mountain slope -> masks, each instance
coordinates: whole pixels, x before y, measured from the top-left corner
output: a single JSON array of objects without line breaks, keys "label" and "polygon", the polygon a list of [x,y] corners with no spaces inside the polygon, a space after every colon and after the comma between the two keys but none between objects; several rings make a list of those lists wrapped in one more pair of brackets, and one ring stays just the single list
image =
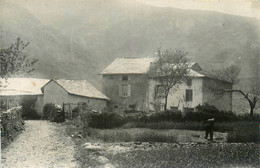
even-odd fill
[{"label": "mountain slope", "polygon": [[241,77],[248,77],[256,76],[259,72],[255,70],[259,65],[259,26],[254,19],[240,17],[221,14],[213,12],[194,11],[154,7],[136,2],[121,0],[106,1],[102,0],[97,1],[89,0],[74,8],[69,9],[65,14],[50,25],[46,26],[42,21],[37,20],[35,16],[20,6],[7,3],[1,5],[4,10],[1,10],[1,24],[2,32],[1,47],[10,45],[16,37],[20,37],[26,41],[31,43],[25,51],[31,56],[39,59],[34,76],[46,78],[86,79],[100,88],[100,76],[96,75],[100,72],[117,57],[138,57],[151,56],[160,46],[164,48],[182,48],[189,53],[189,57],[207,69],[214,68],[219,68],[234,63],[242,65]]}]

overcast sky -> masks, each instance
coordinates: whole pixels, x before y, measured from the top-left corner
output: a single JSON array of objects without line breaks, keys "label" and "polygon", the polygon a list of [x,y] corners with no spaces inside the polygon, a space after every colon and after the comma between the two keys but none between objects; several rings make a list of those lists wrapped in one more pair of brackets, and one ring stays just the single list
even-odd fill
[{"label": "overcast sky", "polygon": [[183,9],[202,10],[212,11],[229,14],[234,15],[249,17],[254,17],[260,19],[260,1],[258,0],[162,0],[137,0],[151,5],[162,7],[171,7]]},{"label": "overcast sky", "polygon": [[[217,12],[229,14],[234,15],[249,17],[254,17],[260,19],[260,0],[136,0],[137,1],[141,2],[155,6],[162,7],[170,7],[182,9],[200,10],[204,10]],[[4,1],[11,2],[23,6],[41,20],[47,21],[51,17],[58,17],[63,14],[84,4],[88,0],[28,0],[2,0]],[[95,0],[96,2],[100,1],[104,2],[104,0]],[[108,2],[114,0],[105,0]],[[125,0],[129,2],[130,0]]]}]

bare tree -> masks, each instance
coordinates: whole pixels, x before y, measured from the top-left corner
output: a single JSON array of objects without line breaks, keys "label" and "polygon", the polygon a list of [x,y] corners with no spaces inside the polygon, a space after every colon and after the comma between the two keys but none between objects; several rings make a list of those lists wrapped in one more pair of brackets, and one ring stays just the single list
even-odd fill
[{"label": "bare tree", "polygon": [[[250,116],[253,116],[256,105],[258,99],[259,93],[259,89],[257,85],[256,86],[252,85],[254,86],[249,86],[249,88],[247,89],[232,89],[217,89],[217,90],[213,88],[210,89],[214,90],[215,94],[225,94],[225,93],[229,94],[236,93],[242,95],[248,102],[250,106]],[[211,76],[214,78],[232,83],[233,85],[238,84],[239,80],[239,78],[238,76],[241,70],[241,68],[235,65],[232,65],[230,66],[220,70],[214,70],[211,72]]]},{"label": "bare tree", "polygon": [[157,54],[157,60],[153,63],[152,64],[148,73],[150,77],[159,83],[160,89],[158,88],[156,89],[164,94],[159,96],[163,96],[165,102],[164,105],[164,110],[168,109],[167,108],[167,102],[170,89],[179,84],[183,82],[188,73],[189,59],[185,56],[189,53],[183,51],[183,50],[171,50],[166,49],[165,51],[161,51],[159,47]]},{"label": "bare tree", "polygon": [[30,59],[22,52],[29,44],[29,42],[25,42],[18,37],[16,42],[9,47],[0,50],[0,77],[3,78],[7,78],[14,74],[21,73],[30,73],[33,71],[34,71],[33,65],[39,60],[35,59]]}]

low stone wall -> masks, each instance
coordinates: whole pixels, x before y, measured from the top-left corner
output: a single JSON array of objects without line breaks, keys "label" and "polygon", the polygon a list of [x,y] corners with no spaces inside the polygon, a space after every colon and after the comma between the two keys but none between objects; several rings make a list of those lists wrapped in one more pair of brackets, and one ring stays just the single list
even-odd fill
[{"label": "low stone wall", "polygon": [[16,136],[23,130],[24,130],[24,122],[21,116],[22,108],[20,107],[15,107],[3,112],[2,111],[0,115],[1,123],[1,129],[2,145],[1,143],[3,149],[5,147],[12,141],[13,141]]}]

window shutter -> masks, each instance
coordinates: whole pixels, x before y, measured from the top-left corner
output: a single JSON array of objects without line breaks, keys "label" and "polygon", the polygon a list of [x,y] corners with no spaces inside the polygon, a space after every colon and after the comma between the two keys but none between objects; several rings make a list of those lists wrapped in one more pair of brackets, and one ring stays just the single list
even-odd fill
[{"label": "window shutter", "polygon": [[186,89],[186,101],[193,101],[193,96],[192,89]]},{"label": "window shutter", "polygon": [[128,85],[128,94],[127,94],[129,98],[131,95],[131,85]]}]

